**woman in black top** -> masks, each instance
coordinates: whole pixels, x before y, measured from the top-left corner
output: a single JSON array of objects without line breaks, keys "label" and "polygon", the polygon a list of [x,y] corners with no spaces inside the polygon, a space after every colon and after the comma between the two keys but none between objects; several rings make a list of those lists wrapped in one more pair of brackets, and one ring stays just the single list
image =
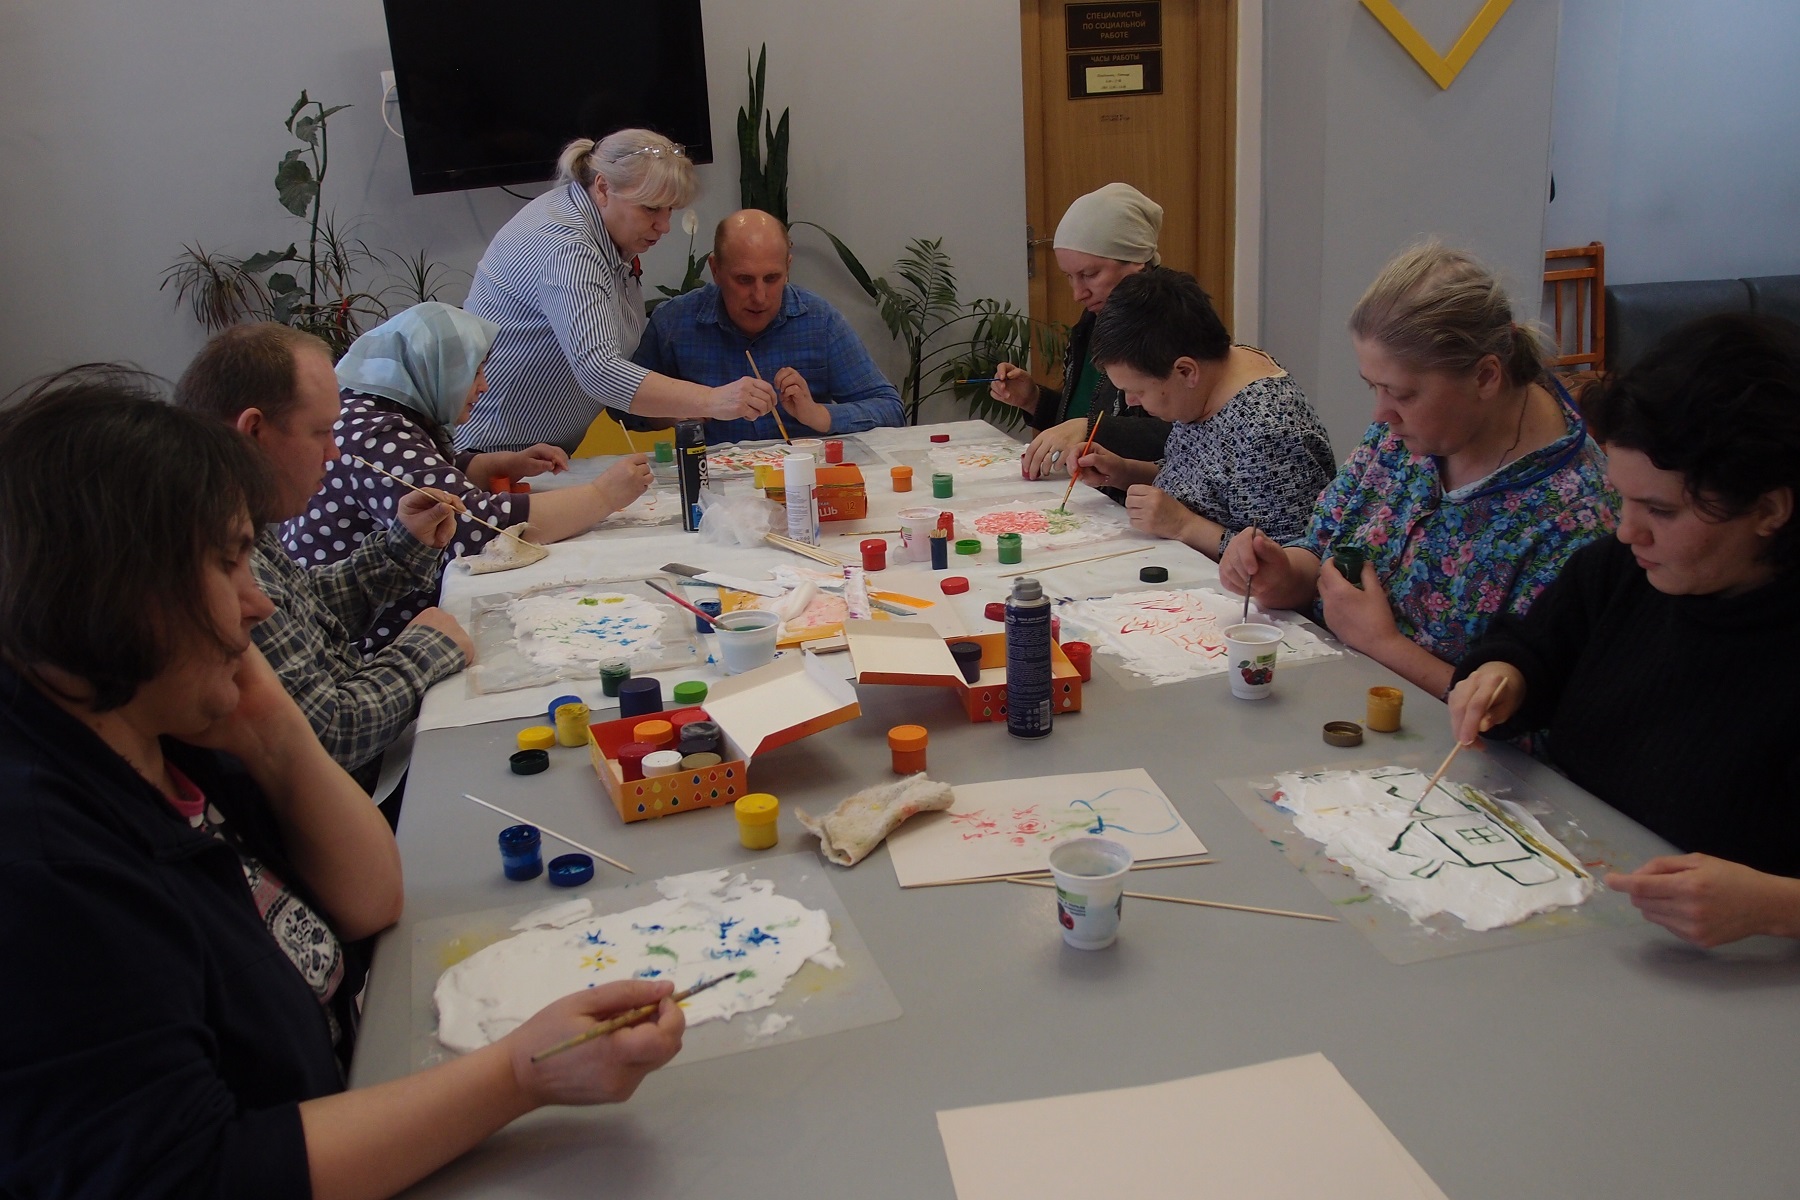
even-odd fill
[{"label": "woman in black top", "polygon": [[[679,1049],[683,1020],[663,984],[596,988],[552,1004],[508,1037],[454,1062],[376,1087],[343,1091],[360,976],[347,946],[394,923],[403,906],[400,857],[385,818],[327,753],[249,635],[272,608],[248,570],[256,525],[274,501],[260,454],[235,431],[160,402],[139,380],[91,371],[58,379],[0,414],[0,708],[0,962],[0,1196],[383,1197],[402,1190],[532,1107],[622,1099]],[[661,1000],[660,1018],[533,1066],[529,1056],[626,1007]]]},{"label": "woman in black top", "polygon": [[1586,402],[1586,414],[1608,453],[1608,478],[1622,499],[1617,534],[1580,550],[1524,618],[1501,617],[1459,665],[1449,713],[1458,740],[1548,727],[1550,757],[1570,778],[1688,853],[1658,858],[1607,879],[1649,918],[1697,945],[1714,946],[1758,933],[1800,937],[1800,762],[1792,721],[1792,687],[1800,672],[1800,526],[1793,514],[1800,483],[1800,328],[1774,319],[1734,315],[1704,319],[1670,335],[1621,377],[1610,381]]},{"label": "woman in black top", "polygon": [[1089,347],[1097,316],[1119,280],[1161,262],[1157,249],[1163,209],[1129,184],[1111,183],[1072,202],[1053,237],[1054,255],[1084,313],[1072,329],[1065,356],[1062,388],[1040,387],[1023,367],[1005,362],[996,367],[990,397],[1023,410],[1031,427],[1041,431],[1025,452],[1022,467],[1027,478],[1043,478],[1057,471],[1073,471],[1075,456],[1088,438],[1094,422],[1105,415],[1094,442],[1124,458],[1153,462],[1161,459],[1171,424],[1126,404],[1122,394],[1090,358]]}]

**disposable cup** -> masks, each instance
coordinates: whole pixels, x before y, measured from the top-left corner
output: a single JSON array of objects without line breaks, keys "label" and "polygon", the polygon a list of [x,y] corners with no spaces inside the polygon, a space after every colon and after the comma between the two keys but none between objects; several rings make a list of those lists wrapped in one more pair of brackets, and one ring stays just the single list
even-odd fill
[{"label": "disposable cup", "polygon": [[898,517],[900,524],[900,553],[895,556],[897,561],[924,563],[930,561],[929,537],[932,530],[937,527],[940,509],[915,507],[900,510]]},{"label": "disposable cup", "polygon": [[1059,844],[1049,854],[1049,866],[1056,888],[1057,912],[1064,942],[1077,949],[1092,950],[1108,947],[1116,939],[1122,911],[1126,875],[1135,860],[1129,848],[1113,840],[1096,837],[1081,837]]},{"label": "disposable cup", "polygon": [[781,619],[774,613],[761,610],[744,610],[723,615],[715,632],[721,664],[727,674],[740,674],[769,663],[774,657]]},{"label": "disposable cup", "polygon": [[1233,625],[1224,630],[1228,651],[1231,694],[1239,698],[1254,700],[1265,698],[1272,689],[1275,665],[1282,635],[1278,626],[1252,622]]}]

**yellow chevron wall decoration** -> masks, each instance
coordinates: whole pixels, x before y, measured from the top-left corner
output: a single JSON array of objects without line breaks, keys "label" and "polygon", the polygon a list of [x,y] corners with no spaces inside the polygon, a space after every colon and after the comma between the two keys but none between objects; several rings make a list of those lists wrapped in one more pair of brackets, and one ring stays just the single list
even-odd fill
[{"label": "yellow chevron wall decoration", "polygon": [[1363,4],[1442,89],[1447,89],[1466,65],[1509,7],[1513,0],[1487,0],[1447,54],[1441,56],[1396,7],[1392,0],[1360,0]]}]

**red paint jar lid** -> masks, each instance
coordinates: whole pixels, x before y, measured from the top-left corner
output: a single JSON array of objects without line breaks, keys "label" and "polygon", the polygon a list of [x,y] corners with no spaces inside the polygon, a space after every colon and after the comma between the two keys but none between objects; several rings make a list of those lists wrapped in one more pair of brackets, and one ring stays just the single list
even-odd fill
[{"label": "red paint jar lid", "polygon": [[995,601],[986,603],[984,610],[984,614],[987,619],[995,621],[1005,621],[1005,602]]},{"label": "red paint jar lid", "polygon": [[934,443],[946,443],[950,441],[950,435],[941,433],[930,435],[930,441]]},{"label": "red paint jar lid", "polygon": [[949,595],[961,594],[969,591],[970,584],[966,577],[950,576],[941,581],[940,586],[943,593]]}]

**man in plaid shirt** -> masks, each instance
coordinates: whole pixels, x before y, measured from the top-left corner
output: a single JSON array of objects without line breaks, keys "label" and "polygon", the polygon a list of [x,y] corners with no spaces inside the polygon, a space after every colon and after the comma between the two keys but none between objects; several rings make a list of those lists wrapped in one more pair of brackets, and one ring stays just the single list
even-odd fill
[{"label": "man in plaid shirt", "polygon": [[[437,607],[420,612],[392,643],[365,659],[358,648],[374,614],[421,587],[438,588],[443,550],[454,532],[455,512],[450,506],[420,492],[401,497],[388,530],[374,532],[343,560],[309,567],[287,556],[272,525],[260,531],[251,566],[259,586],[275,604],[275,613],[253,629],[254,638],[334,759],[370,790],[379,771],[381,755],[414,717],[425,689],[474,661],[472,641],[455,619]],[[256,443],[266,459],[279,502],[278,522],[331,504],[319,491],[327,463],[339,456],[334,429],[339,413],[338,386],[328,347],[316,338],[276,323],[233,326],[204,345],[177,385],[176,404],[233,426]]]}]

